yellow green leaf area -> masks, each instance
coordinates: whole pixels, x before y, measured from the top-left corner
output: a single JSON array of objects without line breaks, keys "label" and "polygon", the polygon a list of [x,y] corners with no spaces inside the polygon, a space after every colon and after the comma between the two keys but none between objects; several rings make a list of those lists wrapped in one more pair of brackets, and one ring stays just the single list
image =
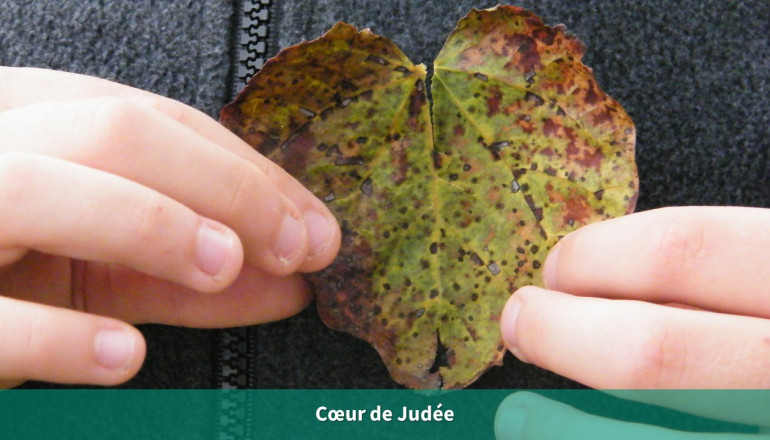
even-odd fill
[{"label": "yellow green leaf area", "polygon": [[339,256],[327,269],[308,276],[316,291],[319,314],[327,325],[367,340],[376,348],[394,380],[411,388],[460,388],[469,385],[491,366],[501,364],[505,348],[500,337],[499,318],[505,301],[518,287],[541,284],[542,265],[549,249],[564,235],[583,225],[633,211],[637,192],[633,124],[620,105],[601,91],[588,68],[581,63],[583,45],[561,27],[547,27],[533,14],[518,7],[502,6],[489,10],[473,10],[459,22],[435,61],[432,82],[432,108],[427,96],[425,66],[412,64],[390,40],[340,22],[321,38],[288,48],[269,61],[234,101],[223,109],[221,122],[291,174],[327,203],[342,225],[343,241]]}]

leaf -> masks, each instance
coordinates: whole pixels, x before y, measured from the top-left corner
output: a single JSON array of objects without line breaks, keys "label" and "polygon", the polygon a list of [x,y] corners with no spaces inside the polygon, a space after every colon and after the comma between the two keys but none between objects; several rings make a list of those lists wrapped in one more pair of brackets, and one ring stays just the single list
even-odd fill
[{"label": "leaf", "polygon": [[327,325],[367,340],[377,349],[395,381],[414,388],[464,388],[492,365],[501,364],[504,351],[498,320],[505,301],[520,286],[541,284],[541,268],[548,251],[560,237],[583,225],[633,211],[637,192],[633,124],[620,105],[601,91],[588,68],[581,63],[584,46],[561,26],[547,27],[534,14],[516,7],[504,6],[489,10],[472,10],[452,32],[435,62],[432,90],[433,118],[427,96],[425,66],[412,64],[390,40],[340,22],[319,39],[287,48],[267,63],[233,102],[223,109],[221,122],[297,178],[330,206],[343,227],[343,246],[337,259],[325,270],[308,276],[316,291],[319,314]]}]

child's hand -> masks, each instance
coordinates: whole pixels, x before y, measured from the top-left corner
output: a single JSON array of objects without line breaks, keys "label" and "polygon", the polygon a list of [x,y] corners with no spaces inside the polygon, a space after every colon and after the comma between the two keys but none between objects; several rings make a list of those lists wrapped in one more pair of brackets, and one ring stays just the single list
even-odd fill
[{"label": "child's hand", "polygon": [[232,326],[276,320],[296,313],[309,302],[309,293],[297,272],[318,270],[331,262],[339,248],[340,230],[330,211],[298,182],[207,116],[179,102],[99,79],[51,71],[0,67],[0,380],[7,385],[28,379],[73,383],[116,384],[136,374],[146,353],[142,335],[127,323],[150,322],[199,327]]},{"label": "child's hand", "polygon": [[[767,432],[768,424],[767,409],[770,402],[767,392],[710,390],[615,390],[610,392],[626,399],[639,401],[649,404],[620,412],[636,421],[613,420],[612,401],[600,398],[591,390],[580,390],[578,395],[567,392],[561,395],[575,402],[574,397],[580,396],[581,409],[528,391],[514,393],[506,398],[499,406],[495,418],[495,435],[497,440],[533,440],[537,439],[560,440],[652,439],[669,440],[768,440]],[[643,423],[638,421],[666,423],[670,426],[689,418],[679,413],[680,417],[655,406],[668,408],[710,419],[696,419],[698,427],[689,431],[681,431]],[[696,432],[709,425],[714,426],[716,420],[747,425],[759,428],[760,435],[732,432]]]},{"label": "child's hand", "polygon": [[552,251],[543,269],[548,290],[531,287],[520,289],[507,303],[501,321],[503,336],[509,349],[518,357],[593,387],[604,388],[770,388],[770,210],[755,208],[692,207],[663,209],[640,213],[588,226],[565,237]]}]

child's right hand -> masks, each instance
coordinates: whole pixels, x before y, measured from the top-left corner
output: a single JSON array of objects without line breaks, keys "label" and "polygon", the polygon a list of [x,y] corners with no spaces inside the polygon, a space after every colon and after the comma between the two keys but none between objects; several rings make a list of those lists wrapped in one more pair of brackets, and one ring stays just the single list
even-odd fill
[{"label": "child's right hand", "polygon": [[311,297],[298,272],[319,270],[331,262],[339,248],[340,230],[330,211],[297,181],[210,118],[182,103],[100,79],[45,70],[0,67],[0,382],[10,385],[29,379],[71,383],[116,384],[136,374],[146,353],[142,335],[127,323],[156,323],[201,327],[219,327],[252,324],[284,318],[303,309]]}]

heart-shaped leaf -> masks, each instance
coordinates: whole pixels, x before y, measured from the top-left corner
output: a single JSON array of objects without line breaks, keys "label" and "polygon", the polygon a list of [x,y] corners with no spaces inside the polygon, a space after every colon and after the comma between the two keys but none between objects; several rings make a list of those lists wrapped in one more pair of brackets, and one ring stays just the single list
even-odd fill
[{"label": "heart-shaped leaf", "polygon": [[633,124],[620,105],[601,91],[588,68],[581,63],[583,45],[561,27],[547,27],[531,12],[507,6],[472,12],[460,21],[436,59],[432,81],[432,108],[427,96],[425,66],[412,64],[390,40],[340,22],[321,38],[285,49],[266,64],[222,115],[222,123],[292,174],[328,204],[343,226],[343,247],[333,265],[309,277],[317,293],[317,307],[325,324],[365,339],[376,348],[395,380],[413,388],[466,387],[491,365],[500,364],[504,351],[498,320],[505,301],[519,286],[541,284],[541,269],[548,251],[559,238],[582,225],[633,211],[637,190]]}]

